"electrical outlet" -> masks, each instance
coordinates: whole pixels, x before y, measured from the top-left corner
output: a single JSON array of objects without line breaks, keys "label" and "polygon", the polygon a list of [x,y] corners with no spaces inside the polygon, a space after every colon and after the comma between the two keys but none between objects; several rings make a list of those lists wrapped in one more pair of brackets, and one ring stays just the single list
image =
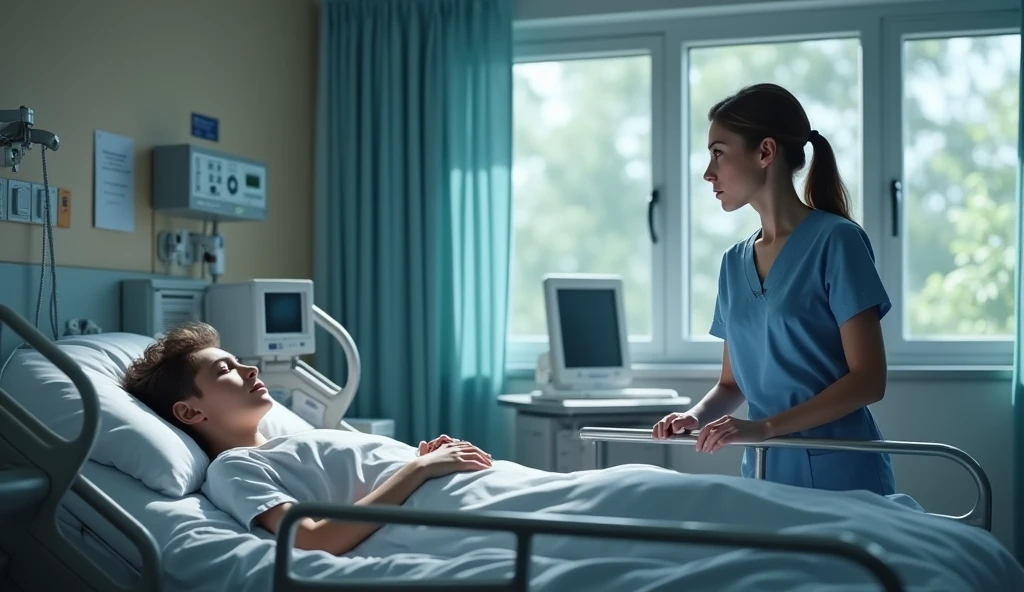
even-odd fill
[{"label": "electrical outlet", "polygon": [[8,179],[7,196],[8,220],[12,221],[27,222],[31,222],[32,207],[31,184],[21,181],[12,180]]},{"label": "electrical outlet", "polygon": [[157,238],[158,252],[158,257],[161,262],[172,265],[189,266],[193,264],[195,260],[193,242],[191,237],[195,237],[186,229],[176,229],[171,231],[164,231],[159,233]]},{"label": "electrical outlet", "polygon": [[0,221],[6,220],[8,211],[7,204],[7,179],[3,178],[0,178]]},{"label": "electrical outlet", "polygon": [[[46,217],[46,203],[45,199],[46,187],[42,184],[31,184],[32,200],[31,222],[35,224],[43,224]],[[50,221],[51,225],[56,225],[57,195],[59,190],[55,187],[51,186],[49,190],[50,214]]]},{"label": "electrical outlet", "polygon": [[102,333],[102,328],[98,326],[92,319],[77,318],[66,321],[64,336],[84,335]]}]

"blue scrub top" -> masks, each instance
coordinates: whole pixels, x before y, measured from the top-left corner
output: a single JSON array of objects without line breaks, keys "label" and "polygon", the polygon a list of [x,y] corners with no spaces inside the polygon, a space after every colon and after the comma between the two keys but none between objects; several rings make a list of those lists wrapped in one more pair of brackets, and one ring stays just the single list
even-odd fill
[{"label": "blue scrub top", "polygon": [[[733,374],[748,403],[749,419],[756,420],[775,415],[811,398],[848,373],[839,327],[858,313],[875,306],[882,318],[892,306],[874,264],[874,256],[868,237],[858,225],[842,217],[820,210],[812,210],[785,242],[762,284],[757,273],[753,248],[761,230],[733,246],[723,255],[714,319],[709,333],[727,342]],[[895,493],[894,477],[888,454],[776,448],[767,450],[765,478],[775,482],[827,490],[865,489],[884,495]],[[866,406],[831,423],[787,436],[855,440],[883,439],[870,411]],[[741,471],[746,478],[754,476],[754,449],[746,448]]]}]

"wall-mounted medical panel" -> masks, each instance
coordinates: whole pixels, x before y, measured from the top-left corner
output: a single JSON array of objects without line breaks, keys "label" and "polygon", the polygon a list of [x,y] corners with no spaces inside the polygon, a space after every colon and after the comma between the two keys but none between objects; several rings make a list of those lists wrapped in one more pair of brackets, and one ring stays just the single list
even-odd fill
[{"label": "wall-mounted medical panel", "polygon": [[156,212],[180,217],[216,221],[261,221],[267,218],[267,166],[260,162],[188,144],[154,147],[153,152],[153,207]]}]

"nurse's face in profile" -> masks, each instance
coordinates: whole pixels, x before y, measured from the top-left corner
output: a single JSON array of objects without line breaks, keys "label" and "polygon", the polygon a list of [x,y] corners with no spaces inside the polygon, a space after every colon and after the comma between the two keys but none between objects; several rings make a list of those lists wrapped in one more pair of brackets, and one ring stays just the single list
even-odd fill
[{"label": "nurse's face in profile", "polygon": [[717,121],[713,121],[709,129],[708,139],[709,163],[704,173],[704,179],[711,183],[715,196],[721,203],[722,209],[728,212],[737,210],[751,202],[752,198],[766,185],[766,170],[759,149],[748,149],[741,136],[724,128]]}]

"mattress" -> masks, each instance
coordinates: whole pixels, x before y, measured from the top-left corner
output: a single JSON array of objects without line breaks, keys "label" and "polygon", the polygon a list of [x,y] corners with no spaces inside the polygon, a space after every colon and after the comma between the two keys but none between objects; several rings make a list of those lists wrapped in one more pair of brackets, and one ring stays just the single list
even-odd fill
[{"label": "mattress", "polygon": [[138,570],[116,550],[104,540],[103,536],[93,531],[90,526],[81,521],[65,507],[61,507],[58,511],[57,519],[60,532],[72,544],[79,549],[95,564],[116,583],[122,587],[129,588],[136,583],[138,576]]},{"label": "mattress", "polygon": [[[85,539],[95,552],[103,554],[106,561],[137,573],[141,568],[140,556],[136,547],[128,538],[110,523],[73,491],[68,491],[61,503],[56,517],[63,530],[74,532],[77,539]],[[137,480],[93,461],[86,461],[81,474],[114,500],[130,498],[134,494],[139,494],[135,486]],[[147,488],[143,488],[146,493],[153,493]]]},{"label": "mattress", "polygon": [[[178,499],[169,498],[150,489],[137,480],[111,467],[88,460],[81,473],[150,531],[161,552],[164,589],[169,592],[192,590],[220,591],[229,588],[245,591],[271,591],[274,542],[269,532],[247,533],[230,517],[216,508],[201,493]],[[63,500],[58,519],[62,530],[86,550],[103,569],[118,579],[132,581],[141,565],[138,551],[133,543],[72,491]],[[260,577],[251,578],[253,570],[260,572]]]},{"label": "mattress", "polygon": [[[665,523],[696,520],[774,531],[835,536],[848,535],[876,542],[885,549],[885,559],[901,574],[909,590],[1024,590],[1024,570],[989,532],[921,512],[910,504],[864,492],[822,492],[733,477],[681,474],[663,469],[635,465],[569,474],[547,473],[496,460],[498,470],[430,480],[405,504],[411,507],[468,511],[482,510],[614,516],[661,520]],[[695,580],[715,590],[734,591],[754,589],[839,591],[879,589],[863,569],[845,561],[813,555],[687,545],[537,536],[531,561],[530,590],[539,592],[689,589]],[[89,462],[83,474],[148,528],[162,551],[165,590],[271,592],[276,543],[267,531],[247,532],[201,494],[170,500],[115,469]],[[515,556],[513,538],[506,533],[431,528],[409,525],[386,525],[351,553],[338,557],[319,552],[295,551],[292,571],[299,577],[321,580],[440,579],[508,578],[513,572]],[[127,539],[104,527],[103,520],[69,498],[66,508],[87,532],[101,540],[110,553],[130,564],[138,559]]]}]

